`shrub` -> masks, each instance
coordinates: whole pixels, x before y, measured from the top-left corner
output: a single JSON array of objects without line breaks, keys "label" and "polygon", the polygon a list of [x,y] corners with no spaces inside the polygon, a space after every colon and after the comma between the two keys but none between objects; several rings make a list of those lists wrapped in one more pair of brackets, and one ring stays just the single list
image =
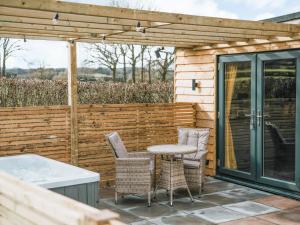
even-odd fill
[{"label": "shrub", "polygon": [[[101,82],[98,81],[94,82],[78,82],[78,88],[79,104],[104,104],[139,103],[169,103],[173,101],[173,82],[156,82],[152,84],[144,83],[123,83]],[[38,80],[12,79],[2,78],[0,81],[0,107],[38,106],[47,105],[67,105],[67,82],[59,80]]]}]

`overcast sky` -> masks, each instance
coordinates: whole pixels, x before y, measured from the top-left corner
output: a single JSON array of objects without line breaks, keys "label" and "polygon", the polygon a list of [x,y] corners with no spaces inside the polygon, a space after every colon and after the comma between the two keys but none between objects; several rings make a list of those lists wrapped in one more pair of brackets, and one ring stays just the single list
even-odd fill
[{"label": "overcast sky", "polygon": [[[221,17],[239,19],[258,20],[300,11],[300,0],[143,0],[144,4],[158,11],[182,13],[196,15]],[[27,42],[23,44],[25,49],[9,59],[7,65],[9,68],[16,67],[31,68],[36,67],[41,63],[45,64],[48,67],[66,67],[67,63],[67,59],[66,42],[35,41],[27,40]],[[88,3],[102,5],[108,5],[110,1],[108,0],[72,0],[72,2]],[[82,66],[82,60],[86,57],[84,49],[79,44],[78,55],[79,66]],[[134,5],[136,4],[137,0],[127,0]]]}]

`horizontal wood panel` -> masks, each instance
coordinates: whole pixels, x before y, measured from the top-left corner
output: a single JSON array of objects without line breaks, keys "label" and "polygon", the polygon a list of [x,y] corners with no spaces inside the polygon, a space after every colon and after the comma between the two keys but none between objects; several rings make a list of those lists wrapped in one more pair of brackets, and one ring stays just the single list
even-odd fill
[{"label": "horizontal wood panel", "polygon": [[[213,88],[215,84],[213,80],[204,80],[196,79],[196,82],[199,83],[200,87],[200,89],[203,88]],[[176,80],[175,83],[176,87],[188,87],[192,89],[192,80]]]},{"label": "horizontal wood panel", "polygon": [[209,63],[211,64],[194,64],[180,65],[176,65],[175,70],[177,72],[191,72],[200,71],[209,72],[214,71],[215,65],[214,63]]},{"label": "horizontal wood panel", "polygon": [[179,95],[177,96],[176,97],[176,101],[179,102],[187,102],[196,103],[209,104],[213,104],[215,99],[214,100],[214,96],[203,96],[187,95]]},{"label": "horizontal wood panel", "polygon": [[69,124],[69,108],[65,106],[53,106],[49,107],[28,107],[6,108],[0,108],[0,156],[12,155],[26,153],[35,153],[54,159],[69,162],[70,156],[69,151],[70,153],[69,141],[70,137]]},{"label": "horizontal wood panel", "polygon": [[177,87],[175,92],[177,92],[174,94],[179,95],[191,95],[208,96],[213,96],[214,98],[214,89],[212,88],[201,88],[194,90],[191,89],[193,88],[181,87]]},{"label": "horizontal wood panel", "polygon": [[214,79],[214,77],[215,73],[212,71],[210,72],[176,72],[174,76],[175,76],[175,80],[189,80],[193,79],[204,80],[210,80]]}]

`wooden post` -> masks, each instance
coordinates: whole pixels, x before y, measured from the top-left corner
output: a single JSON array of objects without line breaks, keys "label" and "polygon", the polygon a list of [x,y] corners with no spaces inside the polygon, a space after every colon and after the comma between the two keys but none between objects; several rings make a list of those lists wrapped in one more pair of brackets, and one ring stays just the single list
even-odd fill
[{"label": "wooden post", "polygon": [[69,58],[68,79],[68,104],[70,107],[70,112],[71,140],[71,163],[74,165],[78,165],[78,120],[77,109],[78,103],[77,82],[77,63],[76,44],[74,41],[70,41],[68,46],[69,48]]}]

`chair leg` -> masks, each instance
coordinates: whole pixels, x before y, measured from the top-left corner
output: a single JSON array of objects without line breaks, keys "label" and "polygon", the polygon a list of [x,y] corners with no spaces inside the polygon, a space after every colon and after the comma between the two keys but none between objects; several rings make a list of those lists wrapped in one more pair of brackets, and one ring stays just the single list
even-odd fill
[{"label": "chair leg", "polygon": [[118,204],[118,194],[119,193],[115,192],[115,204]]},{"label": "chair leg", "polygon": [[151,207],[151,192],[148,192],[148,207]]},{"label": "chair leg", "polygon": [[204,186],[202,181],[200,181],[199,184],[199,198],[201,198],[201,195],[203,191],[204,187],[202,186]]},{"label": "chair leg", "polygon": [[197,197],[201,198],[202,190],[202,185],[200,185],[199,188],[199,196]]}]

